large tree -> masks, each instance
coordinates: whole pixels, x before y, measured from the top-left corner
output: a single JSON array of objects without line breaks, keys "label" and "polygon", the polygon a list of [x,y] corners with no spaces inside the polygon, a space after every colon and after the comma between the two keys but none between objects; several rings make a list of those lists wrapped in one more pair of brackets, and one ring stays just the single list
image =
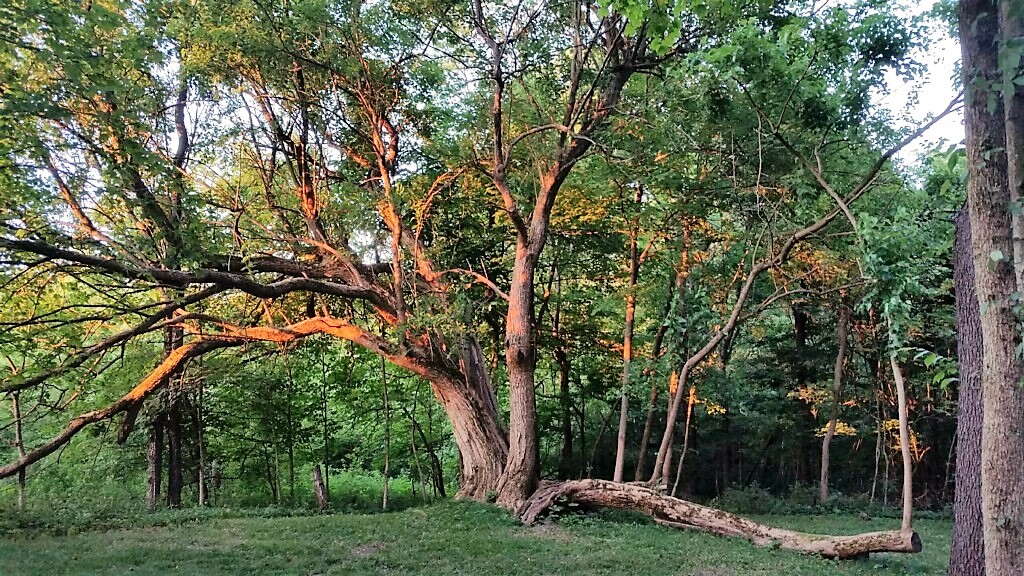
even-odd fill
[{"label": "large tree", "polygon": [[[461,459],[460,495],[522,509],[540,479],[536,374],[541,346],[551,341],[560,373],[566,427],[571,363],[559,295],[566,256],[583,244],[557,234],[576,217],[599,229],[612,220],[608,189],[631,192],[632,204],[659,206],[662,230],[642,230],[675,277],[676,307],[689,315],[670,335],[676,383],[652,481],[669,477],[679,399],[708,357],[717,352],[725,365],[740,324],[797,293],[808,273],[786,264],[807,242],[827,243],[825,230],[836,221],[857,225],[850,205],[889,180],[889,157],[922,131],[896,136],[869,121],[868,95],[887,69],[901,65],[911,41],[890,13],[872,19],[875,4],[822,11],[777,2],[615,3],[600,8],[589,3],[202,2],[110,2],[67,7],[25,1],[0,11],[11,50],[0,66],[5,188],[0,238],[5,291],[23,301],[4,338],[25,366],[0,384],[3,393],[52,392],[90,370],[103,373],[122,346],[145,351],[156,367],[126,392],[82,398],[83,413],[0,470],[7,477],[61,448],[85,426],[125,413],[125,434],[144,401],[169,388],[194,360],[224,349],[283,351],[316,334],[347,341],[428,382],[448,417]],[[605,241],[589,265],[570,264],[586,274],[608,261],[624,262],[640,243]],[[849,555],[884,544],[907,551],[918,546],[906,532],[842,548]],[[578,351],[598,339],[589,334],[576,337]],[[68,300],[58,289],[69,284],[82,293]]]},{"label": "large tree", "polygon": [[981,451],[982,433],[982,389],[981,385],[982,343],[980,311],[974,287],[973,256],[969,215],[965,206],[957,216],[954,245],[954,271],[959,379],[956,442],[956,488],[954,504],[954,523],[949,574],[956,576],[982,576],[985,572],[982,515]]},{"label": "large tree", "polygon": [[981,381],[983,409],[981,453],[982,497],[986,573],[992,576],[1024,573],[1024,501],[1019,496],[1024,486],[1024,389],[1021,384],[1024,368],[1019,352],[1021,333],[1017,317],[1018,271],[1023,265],[1017,230],[1021,216],[1015,205],[1020,192],[1021,133],[1020,110],[1021,50],[1015,31],[1019,31],[1020,5],[1011,1],[967,0],[960,2],[959,21],[967,102],[965,109],[966,144],[968,171],[968,202],[973,251],[976,295],[980,306],[983,349]]},{"label": "large tree", "polygon": [[[5,203],[3,248],[18,271],[106,283],[103,299],[138,320],[124,329],[105,328],[104,338],[35,373],[4,383],[7,394],[36,387],[153,330],[168,330],[166,359],[130,393],[113,404],[75,417],[64,431],[2,470],[11,474],[60,447],[85,425],[127,411],[126,435],[143,400],[175,379],[186,362],[214,350],[258,341],[285,343],[321,332],[354,342],[430,381],[451,422],[462,461],[461,495],[481,499],[496,491],[501,502],[515,507],[537,483],[535,270],[548,238],[551,216],[559,190],[599,137],[629,77],[650,65],[644,34],[624,35],[622,17],[596,14],[588,4],[493,6],[406,6],[308,3],[277,4],[140,5],[145,21],[140,23],[127,3],[73,8],[15,5],[6,12],[15,37],[27,38],[4,64],[5,84],[19,87],[6,98],[8,176],[19,184]],[[503,321],[511,423],[506,432],[478,338],[479,312],[465,302],[483,291],[451,282],[462,275],[509,302]],[[496,252],[467,251],[442,234],[436,212],[495,207],[504,214],[491,217],[489,233]],[[462,122],[444,102],[452,98],[487,110],[488,123]],[[22,338],[41,334],[39,318],[30,314],[17,324]],[[471,269],[492,258],[500,271],[492,278]],[[441,53],[463,68],[454,73],[433,62]],[[128,38],[105,46],[92,45],[93,35]],[[60,309],[67,316],[93,305],[84,303]]]}]

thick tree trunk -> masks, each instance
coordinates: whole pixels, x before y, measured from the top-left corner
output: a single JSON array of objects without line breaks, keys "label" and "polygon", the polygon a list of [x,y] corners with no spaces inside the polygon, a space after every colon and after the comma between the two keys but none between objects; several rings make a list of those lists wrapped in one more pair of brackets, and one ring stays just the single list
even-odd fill
[{"label": "thick tree trunk", "polygon": [[509,305],[506,320],[506,358],[509,382],[510,417],[508,458],[498,483],[498,504],[511,509],[517,508],[535,490],[539,477],[537,452],[539,448],[536,421],[535,373],[536,361],[536,345],[533,328],[533,308],[534,302],[533,285],[537,253],[527,241],[521,239],[517,244],[509,297]]},{"label": "thick tree trunk", "polygon": [[982,407],[981,373],[982,367],[982,342],[980,310],[974,288],[974,272],[971,245],[970,220],[966,206],[957,215],[953,255],[956,319],[957,349],[959,370],[957,428],[956,435],[954,517],[949,576],[985,576],[985,564],[982,516],[981,467]]},{"label": "thick tree trunk", "polygon": [[[462,341],[461,373],[454,378],[442,377],[432,379],[431,386],[433,393],[448,417],[459,452],[460,474],[460,487],[455,498],[484,501],[497,495],[499,481],[508,455],[508,441],[498,413],[496,398],[489,379],[478,342],[470,337]],[[435,480],[442,483],[440,490],[443,494],[443,480],[438,472]],[[432,462],[438,459],[431,448]],[[435,468],[439,468],[439,462],[434,462]]]},{"label": "thick tree trunk", "polygon": [[580,480],[548,485],[541,488],[518,510],[523,523],[531,524],[557,500],[563,498],[585,505],[643,512],[661,524],[673,527],[699,530],[725,536],[740,537],[761,546],[776,546],[781,548],[836,558],[854,558],[874,552],[894,552],[917,553],[922,549],[921,539],[912,531],[877,532],[848,536],[830,536],[802,533],[766,526],[742,517],[668,496],[641,485],[616,483],[598,480]]},{"label": "thick tree trunk", "polygon": [[175,405],[178,401],[172,401],[172,405],[168,412],[167,419],[167,451],[168,455],[167,464],[167,506],[174,508],[181,507],[181,498],[183,483],[182,431],[180,409]]},{"label": "thick tree trunk", "polygon": [[[166,502],[169,507],[176,508],[181,506],[181,494],[184,482],[183,463],[182,407],[184,403],[184,394],[182,376],[182,368],[178,367],[168,376],[167,391],[167,405],[165,425],[165,429],[167,440],[167,477]],[[168,326],[163,332],[165,358],[169,356],[176,350],[182,347],[184,339],[183,329],[176,326]]]},{"label": "thick tree trunk", "polygon": [[461,458],[460,467],[461,485],[455,497],[483,501],[497,494],[498,484],[508,455],[508,445],[498,425],[497,414],[489,411],[452,383],[433,383],[433,389],[449,419]]},{"label": "thick tree trunk", "polygon": [[840,412],[842,387],[843,383],[842,378],[848,342],[847,335],[847,326],[849,318],[849,310],[841,305],[837,329],[837,340],[838,350],[834,367],[833,384],[833,399],[832,414],[822,442],[821,457],[821,470],[819,488],[819,501],[824,505],[829,499],[829,485],[830,445],[834,436]]},{"label": "thick tree trunk", "polygon": [[1024,574],[1024,497],[1024,434],[1024,389],[1021,385],[1022,363],[1016,352],[1021,338],[1011,296],[1017,289],[1007,158],[1019,158],[1020,149],[1007,151],[1008,146],[1021,144],[1007,141],[1005,121],[1015,112],[1004,114],[1002,94],[989,92],[1002,89],[997,45],[1000,35],[997,3],[991,0],[962,0],[959,21],[965,81],[968,91],[965,107],[966,148],[969,174],[968,195],[977,298],[982,311],[983,361],[982,505],[987,575],[995,576]]}]

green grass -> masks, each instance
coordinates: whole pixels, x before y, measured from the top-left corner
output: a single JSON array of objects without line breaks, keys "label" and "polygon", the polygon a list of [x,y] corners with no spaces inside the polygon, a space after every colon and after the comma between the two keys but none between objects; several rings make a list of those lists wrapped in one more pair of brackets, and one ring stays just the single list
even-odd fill
[{"label": "green grass", "polygon": [[[621,574],[718,576],[852,575],[857,574],[944,574],[949,552],[949,521],[921,520],[917,527],[925,543],[922,555],[875,555],[866,560],[834,561],[784,551],[754,547],[746,542],[656,526],[629,515],[570,516],[559,523],[525,528],[496,507],[479,504],[443,502],[434,505],[385,514],[339,514],[297,517],[222,517],[224,512],[181,511],[152,515],[138,520],[133,527],[56,536],[21,532],[0,538],[0,573],[5,576],[108,575],[227,575],[426,574],[509,575],[574,574]],[[790,516],[758,518],[780,526],[816,532],[847,533],[892,528],[893,520],[863,520],[847,516]]]}]

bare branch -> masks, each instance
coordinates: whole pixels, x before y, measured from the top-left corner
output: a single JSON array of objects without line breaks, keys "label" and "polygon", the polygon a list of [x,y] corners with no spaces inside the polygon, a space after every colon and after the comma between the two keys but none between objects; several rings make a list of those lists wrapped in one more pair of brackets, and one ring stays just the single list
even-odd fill
[{"label": "bare branch", "polygon": [[393,313],[392,305],[383,298],[379,292],[371,288],[354,286],[300,277],[290,278],[267,284],[261,283],[243,275],[207,269],[199,269],[191,271],[129,266],[118,261],[67,250],[41,242],[0,238],[0,247],[8,248],[81,264],[133,279],[151,280],[173,286],[185,286],[191,284],[215,284],[224,288],[233,288],[259,298],[276,298],[294,291],[305,291],[356,299],[366,300],[382,311]]},{"label": "bare branch", "polygon": [[440,275],[443,275],[451,273],[464,274],[473,277],[477,282],[486,286],[492,290],[497,295],[506,301],[510,300],[508,294],[501,290],[495,283],[485,276],[474,271],[460,268],[452,268],[440,273]]},{"label": "bare branch", "polygon": [[110,418],[136,404],[150,394],[161,385],[172,372],[182,366],[187,361],[215,349],[243,344],[241,340],[198,340],[173,351],[161,364],[133,389],[118,400],[105,408],[81,414],[70,421],[63,431],[50,440],[28,452],[15,461],[0,468],[0,478],[10,477],[30,465],[51,454],[66,444],[87,425]]},{"label": "bare branch", "polygon": [[161,321],[168,319],[179,309],[206,299],[225,290],[218,286],[213,286],[170,304],[159,310],[131,329],[120,332],[75,353],[62,364],[41,374],[0,386],[0,393],[10,393],[33,387],[78,367],[85,363],[89,358],[106,351],[131,339],[142,334],[158,329],[162,326]]}]

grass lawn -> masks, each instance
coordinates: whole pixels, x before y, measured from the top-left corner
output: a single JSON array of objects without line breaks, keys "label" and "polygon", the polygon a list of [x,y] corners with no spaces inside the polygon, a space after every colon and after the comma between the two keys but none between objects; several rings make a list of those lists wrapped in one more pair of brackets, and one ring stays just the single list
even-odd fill
[{"label": "grass lawn", "polygon": [[[187,510],[144,517],[134,528],[86,532],[64,536],[0,535],[0,576],[118,575],[250,575],[403,574],[529,575],[552,574],[623,574],[703,576],[740,576],[945,574],[949,551],[950,522],[924,519],[916,524],[924,542],[924,552],[917,555],[874,555],[868,560],[832,561],[780,550],[758,548],[739,540],[662,528],[625,515],[575,516],[556,524],[523,527],[497,508],[479,504],[446,502],[392,513],[369,515],[344,514],[267,518],[212,518]],[[847,516],[787,516],[758,518],[772,524],[801,530],[839,534],[888,529],[899,525],[896,519],[863,520]]]}]

